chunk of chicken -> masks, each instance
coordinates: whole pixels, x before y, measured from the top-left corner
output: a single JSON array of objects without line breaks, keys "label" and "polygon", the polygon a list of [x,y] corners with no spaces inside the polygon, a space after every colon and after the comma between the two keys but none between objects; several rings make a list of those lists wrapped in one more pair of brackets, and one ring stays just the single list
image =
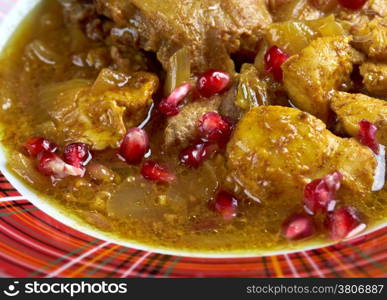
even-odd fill
[{"label": "chunk of chicken", "polygon": [[149,73],[139,72],[129,76],[106,69],[103,69],[94,84],[84,80],[73,80],[44,88],[40,96],[40,110],[48,115],[47,121],[40,126],[44,135],[62,144],[73,142],[83,142],[91,145],[93,149],[100,150],[118,147],[120,141],[128,128],[137,126],[145,119],[152,102],[152,96],[158,85],[158,80],[156,76]]},{"label": "chunk of chicken", "polygon": [[343,139],[336,136],[326,129],[325,124],[310,114],[291,108],[276,106],[263,106],[254,108],[244,116],[238,125],[228,146],[228,166],[234,179],[254,197],[262,201],[273,199],[281,201],[290,197],[297,199],[302,199],[304,186],[313,179],[320,178],[337,170],[343,174],[343,188],[351,190],[354,196],[372,190],[377,162],[371,150],[352,139]]},{"label": "chunk of chicken", "polygon": [[368,61],[360,66],[360,72],[363,78],[363,82],[365,86],[369,93],[373,95],[382,97],[387,99],[387,63],[377,62],[372,61]]},{"label": "chunk of chicken", "polygon": [[362,22],[355,26],[353,30],[354,39],[353,44],[356,48],[364,52],[371,58],[387,61],[387,16],[383,18],[377,16],[369,22]]},{"label": "chunk of chicken", "polygon": [[359,121],[366,120],[374,124],[378,127],[378,131],[377,136],[380,143],[387,145],[387,101],[377,99],[361,94],[351,94],[343,92],[336,92],[332,94],[331,107],[334,110],[338,117],[339,124],[342,130],[354,137],[358,137],[359,125]]},{"label": "chunk of chicken", "polygon": [[219,96],[215,96],[212,100],[202,101],[197,101],[189,103],[183,108],[179,114],[173,117],[168,118],[166,127],[164,133],[164,145],[165,149],[180,149],[188,146],[190,142],[191,142],[197,138],[197,125],[200,118],[206,113],[214,111],[218,111],[219,105],[221,104],[221,100]]},{"label": "chunk of chicken", "polygon": [[128,42],[148,51],[156,52],[158,57],[165,69],[168,69],[170,58],[175,52],[184,47],[189,49],[193,72],[203,72],[211,68],[222,69],[228,71],[233,71],[233,63],[228,54],[242,50],[255,51],[267,25],[272,22],[271,16],[267,9],[265,1],[259,0],[230,0],[226,1],[214,0],[179,1],[171,0],[96,0],[99,11],[115,21],[116,25],[123,28],[128,37]]},{"label": "chunk of chicken", "polygon": [[329,93],[333,90],[339,89],[344,84],[350,82],[350,77],[353,67],[353,62],[358,59],[355,51],[349,44],[350,38],[346,37],[324,37],[313,41],[297,55],[292,56],[284,63],[282,67],[284,75],[284,85],[293,102],[297,107],[314,115],[327,123],[329,112]]}]

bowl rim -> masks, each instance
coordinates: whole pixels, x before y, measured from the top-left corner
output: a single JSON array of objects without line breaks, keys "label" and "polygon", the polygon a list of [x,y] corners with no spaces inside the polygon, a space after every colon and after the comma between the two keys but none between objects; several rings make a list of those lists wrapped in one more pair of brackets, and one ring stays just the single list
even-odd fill
[{"label": "bowl rim", "polygon": [[[29,201],[39,209],[57,221],[80,232],[111,243],[134,249],[150,252],[154,252],[168,255],[177,256],[216,259],[228,258],[232,259],[290,254],[329,246],[336,243],[330,242],[323,243],[319,242],[305,246],[300,245],[293,248],[289,248],[278,250],[238,250],[229,251],[222,253],[218,253],[214,251],[179,250],[171,248],[149,245],[144,243],[122,239],[112,234],[104,232],[93,227],[85,222],[81,222],[79,217],[70,213],[58,205],[54,205],[52,200],[49,200],[36,192],[25,183],[14,175],[7,165],[7,148],[0,142],[0,171],[25,199]],[[31,0],[29,1],[18,1],[9,13],[5,17],[0,25],[0,51],[3,52],[5,47],[16,31],[18,27],[28,15],[42,0]],[[356,239],[366,234],[368,234],[387,226],[387,221],[370,228],[361,235],[353,238]]]}]

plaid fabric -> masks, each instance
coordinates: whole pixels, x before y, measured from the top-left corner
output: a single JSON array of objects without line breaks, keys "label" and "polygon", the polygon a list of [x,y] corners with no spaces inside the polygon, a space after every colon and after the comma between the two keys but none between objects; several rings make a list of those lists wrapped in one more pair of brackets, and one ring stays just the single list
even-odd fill
[{"label": "plaid fabric", "polygon": [[[58,222],[39,210],[26,200],[22,200],[19,194],[0,173],[0,276],[19,277],[383,277],[387,275],[387,227],[354,240],[329,247],[283,255],[260,257],[229,259],[207,259],[187,257],[180,257],[131,249],[97,239],[77,231]],[[4,17],[17,0],[0,0],[0,17]]]}]

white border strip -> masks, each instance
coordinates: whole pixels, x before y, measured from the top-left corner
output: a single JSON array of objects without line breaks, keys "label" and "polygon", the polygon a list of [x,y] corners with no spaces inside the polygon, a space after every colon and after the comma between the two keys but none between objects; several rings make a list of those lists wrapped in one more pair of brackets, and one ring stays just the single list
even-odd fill
[{"label": "white border strip", "polygon": [[17,201],[26,200],[26,198],[22,196],[17,196],[19,197],[6,197],[0,198],[0,203],[2,202],[6,202]]}]

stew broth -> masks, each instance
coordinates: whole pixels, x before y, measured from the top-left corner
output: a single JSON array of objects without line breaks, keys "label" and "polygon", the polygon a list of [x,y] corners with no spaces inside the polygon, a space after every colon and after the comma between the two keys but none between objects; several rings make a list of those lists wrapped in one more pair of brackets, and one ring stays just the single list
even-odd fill
[{"label": "stew broth", "polygon": [[[151,117],[145,127],[151,143],[151,158],[161,163],[175,173],[176,181],[166,185],[155,183],[142,178],[139,165],[129,166],[118,157],[116,149],[92,151],[93,158],[84,177],[68,177],[54,181],[38,172],[35,160],[29,157],[22,145],[32,136],[44,136],[58,144],[60,152],[64,150],[66,138],[61,136],[62,132],[55,132],[56,126],[47,123],[46,104],[50,96],[43,91],[65,81],[73,88],[78,84],[88,84],[96,80],[102,68],[97,65],[114,68],[110,55],[112,43],[109,39],[90,39],[83,30],[67,21],[62,6],[56,1],[43,1],[41,5],[25,20],[12,40],[6,47],[0,63],[0,119],[4,129],[3,143],[8,152],[8,166],[23,182],[53,203],[102,231],[113,234],[121,239],[163,248],[202,252],[255,251],[280,250],[308,244],[315,244],[328,241],[327,235],[319,224],[316,236],[305,241],[293,242],[281,236],[281,225],[286,217],[303,209],[302,201],[290,193],[287,197],[275,198],[259,203],[229,177],[225,153],[221,151],[198,168],[194,169],[181,165],[175,155],[163,150],[163,119],[155,109],[148,111]],[[356,207],[363,215],[369,228],[384,222],[387,215],[386,186],[381,191],[354,198],[349,192],[339,191],[337,196],[343,204]],[[211,200],[220,188],[234,192],[239,199],[237,217],[227,221],[210,207]],[[136,71],[144,71],[156,74],[162,86],[165,73],[152,55],[139,50],[131,49],[131,64]],[[154,98],[157,104],[163,91],[160,87]],[[322,224],[321,216],[317,216],[317,223]]]}]

